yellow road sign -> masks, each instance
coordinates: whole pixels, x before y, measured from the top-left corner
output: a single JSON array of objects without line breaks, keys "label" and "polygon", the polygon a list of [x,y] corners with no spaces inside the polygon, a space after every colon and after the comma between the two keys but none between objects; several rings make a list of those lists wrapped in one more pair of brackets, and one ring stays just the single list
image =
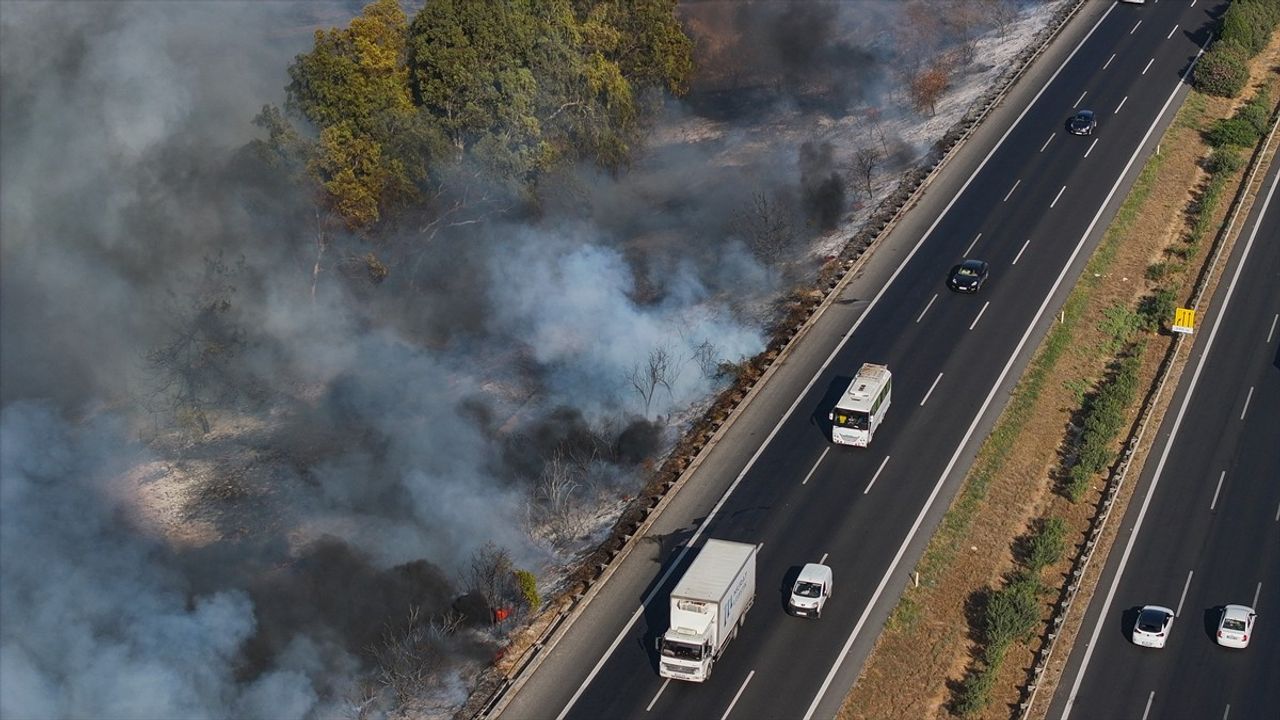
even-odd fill
[{"label": "yellow road sign", "polygon": [[1175,316],[1171,331],[1176,332],[1190,334],[1194,332],[1195,318],[1195,310],[1187,308],[1177,308],[1175,311]]}]

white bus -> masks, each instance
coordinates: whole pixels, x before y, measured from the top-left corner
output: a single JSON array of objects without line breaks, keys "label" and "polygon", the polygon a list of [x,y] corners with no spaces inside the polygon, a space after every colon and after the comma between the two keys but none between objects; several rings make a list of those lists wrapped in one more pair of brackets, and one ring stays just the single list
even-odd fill
[{"label": "white bus", "polygon": [[868,446],[875,432],[881,423],[891,403],[892,376],[886,365],[864,363],[829,415],[832,425],[832,440],[836,443],[864,447]]}]

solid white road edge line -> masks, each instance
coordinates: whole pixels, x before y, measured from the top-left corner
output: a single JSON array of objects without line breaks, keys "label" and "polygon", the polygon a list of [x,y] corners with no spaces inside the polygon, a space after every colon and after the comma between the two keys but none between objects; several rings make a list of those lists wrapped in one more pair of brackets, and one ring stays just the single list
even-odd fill
[{"label": "solid white road edge line", "polygon": [[[1141,529],[1142,524],[1170,453],[1208,357],[1221,322],[1230,304],[1236,285],[1249,254],[1262,219],[1265,215],[1276,188],[1277,181],[1273,180],[1255,225],[1247,240],[1241,257],[1229,284],[1221,307],[1214,316],[1211,329],[1202,353],[1193,373],[1187,393],[1174,420],[1174,424],[1166,441],[1135,523],[1120,559],[1116,574],[1109,588],[1074,681],[1071,687],[1061,720],[1067,720],[1100,635],[1128,560]],[[1188,68],[1188,74],[1204,50],[1204,45]]]},{"label": "solid white road edge line", "polygon": [[748,675],[721,717],[721,720],[726,720],[748,684],[751,680],[755,673],[753,669]]},{"label": "solid white road edge line", "polygon": [[[733,492],[824,372],[924,243],[1033,106],[1115,7],[1108,7],[1086,34],[1018,115],[921,237],[843,337],[760,446],[699,527],[695,533],[660,578],[627,623],[560,713],[555,720],[563,720],[579,698],[641,616],[645,608],[653,599],[728,498]],[[829,682],[829,678],[823,687],[823,693]]]}]

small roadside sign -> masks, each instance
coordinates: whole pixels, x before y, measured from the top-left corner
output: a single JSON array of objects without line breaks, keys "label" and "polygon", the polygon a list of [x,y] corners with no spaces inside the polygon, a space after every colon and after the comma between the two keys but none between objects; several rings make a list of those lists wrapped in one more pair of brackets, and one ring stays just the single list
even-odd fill
[{"label": "small roadside sign", "polygon": [[1194,332],[1195,318],[1195,310],[1186,308],[1176,308],[1175,313],[1174,324],[1170,327],[1172,332],[1190,334]]}]

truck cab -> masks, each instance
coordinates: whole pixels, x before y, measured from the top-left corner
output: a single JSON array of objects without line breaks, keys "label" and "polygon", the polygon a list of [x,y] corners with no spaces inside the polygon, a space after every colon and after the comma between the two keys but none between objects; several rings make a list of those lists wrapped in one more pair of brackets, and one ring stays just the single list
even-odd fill
[{"label": "truck cab", "polygon": [[803,616],[820,617],[826,601],[831,596],[833,585],[833,573],[830,567],[814,563],[804,565],[793,587],[788,604],[788,610],[792,615]]}]

